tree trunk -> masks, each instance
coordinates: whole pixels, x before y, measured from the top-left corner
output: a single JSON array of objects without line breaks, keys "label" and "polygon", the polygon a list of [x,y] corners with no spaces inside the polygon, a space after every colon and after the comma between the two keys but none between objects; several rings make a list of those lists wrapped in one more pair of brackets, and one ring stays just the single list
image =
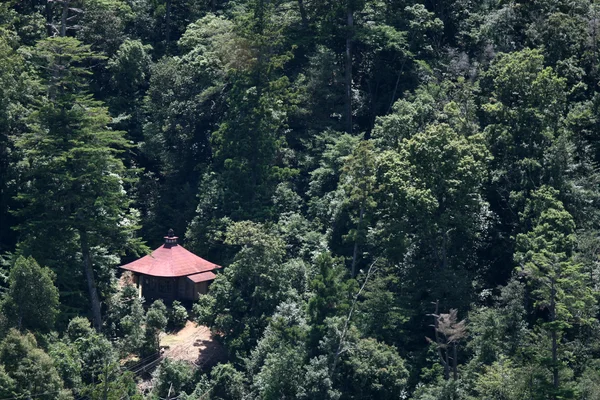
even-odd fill
[{"label": "tree trunk", "polygon": [[358,256],[359,242],[359,237],[362,226],[364,216],[365,208],[364,201],[363,201],[360,208],[359,219],[357,227],[356,236],[354,243],[353,256],[351,268],[351,276],[354,278],[356,275],[356,265]]},{"label": "tree trunk", "polygon": [[[441,363],[444,368],[444,376],[445,380],[449,380],[449,366],[447,360],[447,356],[445,360],[442,350],[442,344],[439,335],[439,300],[436,300],[435,307],[435,311],[433,315],[434,319],[434,330],[436,346],[439,358]],[[449,350],[446,347],[446,357]]]},{"label": "tree trunk", "polygon": [[81,248],[83,260],[84,271],[87,283],[88,291],[91,303],[93,322],[95,328],[99,333],[102,328],[102,322],[100,300],[97,292],[89,247],[88,235],[86,231],[82,229],[78,232],[80,233]]},{"label": "tree trunk", "polygon": [[304,1],[302,0],[298,0],[298,5],[302,23],[303,28],[306,29],[308,28],[308,20],[305,7],[304,5]]},{"label": "tree trunk", "polygon": [[165,23],[166,27],[165,37],[166,41],[167,48],[170,42],[170,29],[171,9],[171,5],[172,1],[171,0],[167,0],[166,5]]},{"label": "tree trunk", "polygon": [[[559,386],[559,374],[557,349],[558,345],[557,335],[556,328],[552,327],[551,337],[552,343],[552,364],[553,384],[554,392],[553,399],[556,399],[556,392]],[[550,313],[550,318],[552,322],[556,321],[556,290],[554,278],[551,283]]]},{"label": "tree trunk", "polygon": [[48,38],[53,36],[53,11],[52,2],[51,2],[47,0],[46,3],[45,8],[46,26]]},{"label": "tree trunk", "polygon": [[453,379],[456,381],[458,379],[457,366],[457,346],[456,342],[453,342]]},{"label": "tree trunk", "polygon": [[109,388],[109,382],[110,380],[107,362],[105,360],[105,366],[104,371],[105,377],[104,375],[103,390],[103,395],[102,400],[108,400]]},{"label": "tree trunk", "polygon": [[64,0],[62,3],[63,8],[62,11],[61,18],[60,37],[64,37],[66,36],[67,26],[68,13],[70,0]]},{"label": "tree trunk", "polygon": [[366,275],[365,280],[359,290],[354,297],[353,301],[343,327],[340,337],[337,349],[334,355],[332,366],[330,372],[330,378],[333,378],[338,364],[340,355],[345,351],[345,337],[348,331],[349,324],[351,320],[358,300],[360,296],[368,282],[372,274],[375,273],[375,266],[379,259],[376,259],[370,266],[368,270]]},{"label": "tree trunk", "polygon": [[[552,331],[551,338],[552,336],[552,356],[553,372],[552,370],[553,376],[553,387],[555,391],[555,393],[558,389],[559,385],[559,371],[557,361],[557,333],[556,331]],[[554,399],[556,395],[556,394],[554,394]]]},{"label": "tree trunk", "polygon": [[446,270],[448,266],[447,250],[448,244],[448,232],[444,232],[443,236],[442,255],[442,270]]},{"label": "tree trunk", "polygon": [[349,0],[348,0],[347,11],[347,27],[346,50],[345,80],[345,92],[346,102],[345,106],[346,110],[346,133],[352,133],[352,63],[352,45],[354,21],[353,20],[353,11]]},{"label": "tree trunk", "polygon": [[21,331],[22,329],[22,323],[23,315],[22,306],[23,305],[19,304],[19,309],[17,322],[18,324],[18,330]]},{"label": "tree trunk", "polygon": [[449,380],[450,376],[450,363],[449,354],[450,350],[448,344],[445,348],[445,365],[444,363],[445,370],[444,368],[445,378],[447,380]]}]

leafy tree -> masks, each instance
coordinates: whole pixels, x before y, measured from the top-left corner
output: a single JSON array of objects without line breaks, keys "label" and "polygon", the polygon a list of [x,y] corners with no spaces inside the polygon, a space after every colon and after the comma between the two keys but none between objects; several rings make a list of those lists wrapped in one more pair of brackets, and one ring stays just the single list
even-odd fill
[{"label": "leafy tree", "polygon": [[15,326],[20,330],[29,330],[50,331],[53,327],[58,314],[59,296],[58,290],[54,285],[54,273],[48,268],[43,268],[31,257],[26,258],[19,255],[12,266],[8,279],[9,287],[2,301],[2,311],[13,320]]},{"label": "leafy tree", "polygon": [[303,383],[303,367],[306,355],[306,338],[309,330],[302,308],[297,304],[290,302],[284,302],[278,307],[265,331],[263,336],[251,354],[246,364],[246,368],[249,374],[255,376],[252,390],[258,398],[267,399],[295,398],[298,392],[302,391]]},{"label": "leafy tree", "polygon": [[92,400],[143,400],[143,396],[139,393],[135,379],[135,374],[130,371],[122,373],[117,364],[106,364],[103,372],[98,377],[99,382],[87,387],[83,392]]},{"label": "leafy tree", "polygon": [[593,364],[587,367],[582,376],[579,382],[578,387],[582,397],[585,398],[593,399],[593,400],[597,399],[600,394],[600,389],[597,372],[598,372],[598,365],[596,361]]},{"label": "leafy tree", "polygon": [[18,40],[14,32],[0,25],[0,139],[0,251],[7,251],[14,245],[15,239],[10,229],[16,222],[10,212],[14,205],[12,199],[15,193],[14,181],[17,175],[16,162],[19,158],[15,152],[15,145],[10,136],[20,134],[24,128],[19,120],[26,114],[25,106],[26,98],[35,88],[37,83],[27,72],[23,57],[17,52]]},{"label": "leafy tree", "polygon": [[[216,129],[226,110],[227,81],[228,71],[238,63],[244,63],[247,57],[238,44],[240,40],[233,30],[234,23],[226,18],[210,14],[189,25],[179,42],[182,57],[164,58],[152,66],[148,91],[144,101],[146,119],[143,128],[143,157],[148,159],[151,173],[142,177],[139,190],[148,196],[139,196],[144,213],[145,234],[156,236],[173,227],[177,232],[184,231],[189,220],[193,218],[196,206],[200,207],[196,217],[202,220],[201,230],[210,228],[210,222],[202,219],[203,215],[216,213],[216,218],[222,217],[221,199],[209,196],[223,187],[220,182],[205,181],[203,172],[212,155],[211,135]],[[195,235],[189,238],[204,244],[203,238]],[[161,183],[156,189],[154,182],[158,179]],[[199,171],[199,174],[189,174],[190,170]],[[148,230],[148,224],[155,229]],[[165,226],[166,221],[173,226]],[[198,194],[200,202],[195,198]]]},{"label": "leafy tree", "polygon": [[145,343],[143,355],[150,355],[158,352],[160,343],[159,338],[160,333],[166,329],[168,321],[167,308],[162,300],[156,300],[151,305],[146,314],[145,339],[146,343]]},{"label": "leafy tree", "polygon": [[526,319],[525,298],[525,285],[516,279],[512,279],[508,284],[501,289],[501,293],[496,300],[494,307],[483,307],[472,312],[469,316],[469,341],[468,346],[473,353],[472,363],[488,365],[503,358],[509,359],[517,356],[521,348],[526,345],[529,332]]},{"label": "leafy tree", "polygon": [[326,356],[322,355],[317,357],[311,358],[309,362],[304,367],[304,384],[299,388],[298,399],[304,399],[327,400],[335,400],[339,399],[341,395],[340,391],[334,388],[332,377],[330,375],[330,368],[328,364],[328,360]]},{"label": "leafy tree", "polygon": [[381,399],[397,399],[406,389],[408,374],[404,361],[394,348],[372,339],[361,339],[346,361],[347,376],[349,388],[347,398],[358,399],[376,398]]},{"label": "leafy tree", "polygon": [[287,124],[288,114],[294,104],[294,95],[289,83],[289,78],[280,72],[292,56],[283,39],[283,25],[273,23],[277,17],[277,8],[273,2],[261,0],[252,0],[248,3],[247,12],[240,14],[237,20],[236,29],[248,48],[248,64],[233,69],[230,78],[231,89],[227,98],[228,107],[225,117],[211,137],[215,160],[215,169],[220,173],[228,203],[225,212],[236,220],[258,217],[263,218],[269,214],[265,204],[269,204],[276,186],[280,180],[292,175],[296,172],[285,164],[278,161],[285,142],[284,130]]},{"label": "leafy tree", "polygon": [[77,317],[70,321],[66,331],[69,345],[74,347],[81,363],[81,377],[83,384],[91,384],[96,382],[107,366],[116,361],[117,355],[110,341],[104,336],[93,330],[89,321],[85,318]]},{"label": "leafy tree", "polygon": [[93,334],[90,324],[89,320],[83,317],[77,317],[72,319],[69,323],[66,331],[66,335],[71,342],[74,342],[79,339],[87,337]]},{"label": "leafy tree", "polygon": [[233,365],[228,363],[229,364],[219,364],[211,371],[211,387],[210,391],[211,399],[218,400],[242,400],[244,397],[246,392],[244,382],[245,380],[243,374],[236,370]]},{"label": "leafy tree", "polygon": [[0,390],[10,392],[12,396],[23,397],[33,397],[50,400],[60,398],[66,398],[63,392],[63,383],[50,357],[42,350],[38,348],[36,340],[32,334],[21,335],[18,331],[12,329],[0,344],[0,364],[3,368],[3,377],[0,381],[4,386]]},{"label": "leafy tree", "polygon": [[142,350],[145,338],[144,336],[145,312],[143,306],[143,299],[139,297],[139,290],[131,282],[127,282],[118,293],[111,297],[109,301],[106,325],[108,333],[112,336],[121,340],[121,351],[128,353],[132,353],[139,354]]},{"label": "leafy tree", "polygon": [[509,358],[508,360],[501,356],[500,360],[496,361],[485,369],[484,373],[480,374],[477,379],[474,390],[480,398],[491,398],[507,400],[522,398],[533,395],[523,385],[522,378],[519,376],[521,371],[513,365]]},{"label": "leafy tree", "polygon": [[154,374],[156,382],[153,388],[153,395],[162,398],[166,398],[169,394],[174,397],[183,392],[185,388],[189,386],[192,378],[193,372],[191,365],[184,361],[173,360],[166,358],[161,364]]},{"label": "leafy tree", "polygon": [[360,138],[353,136],[331,131],[326,131],[314,139],[315,143],[310,157],[316,159],[309,172],[310,178],[308,185],[309,205],[308,214],[311,219],[325,228],[330,236],[334,236],[334,228],[340,224],[345,194],[342,187],[339,187],[340,178],[343,173],[344,161],[351,156],[360,143]]},{"label": "leafy tree", "polygon": [[177,330],[184,327],[186,323],[188,318],[188,314],[186,308],[182,306],[180,302],[176,300],[172,303],[170,317],[170,321]]},{"label": "leafy tree", "polygon": [[[127,137],[137,142],[143,139],[142,131],[144,120],[143,98],[149,85],[152,62],[150,53],[153,48],[149,45],[144,45],[140,40],[125,40],[113,56],[108,60],[107,69],[110,74],[109,86],[111,90],[111,95],[107,100],[107,104],[112,115],[118,115],[118,123],[114,126],[127,132]],[[141,157],[138,154],[137,162]]]},{"label": "leafy tree", "polygon": [[486,178],[486,166],[489,156],[482,135],[477,133],[469,136],[462,136],[447,124],[431,124],[426,129],[400,141],[399,151],[386,151],[379,160],[378,178],[381,183],[377,232],[377,240],[383,253],[393,262],[406,262],[410,272],[402,276],[404,287],[411,287],[418,299],[425,294],[434,301],[452,295],[456,304],[465,304],[466,299],[459,295],[467,293],[468,272],[475,261],[468,256],[479,247],[485,225],[486,201],[482,198],[483,184]]},{"label": "leafy tree", "polygon": [[80,2],[71,0],[71,4],[78,8],[78,14],[73,16],[71,23],[77,21],[72,28],[76,33],[76,37],[82,42],[91,46],[93,51],[110,57],[116,52],[119,47],[126,39],[126,35],[125,31],[127,22],[132,18],[131,12],[131,8],[127,1],[121,0],[89,0]]},{"label": "leafy tree", "polygon": [[482,77],[481,88],[490,95],[490,101],[482,106],[486,126],[485,133],[490,143],[490,149],[494,158],[490,165],[491,186],[488,197],[493,211],[498,214],[501,222],[499,229],[507,233],[506,238],[517,233],[520,227],[517,217],[524,207],[529,193],[545,184],[560,189],[566,186],[568,154],[555,148],[567,134],[564,123],[567,108],[565,79],[558,76],[553,69],[544,65],[544,58],[539,50],[524,50],[518,52],[500,55]]},{"label": "leafy tree", "polygon": [[225,244],[241,247],[234,260],[214,281],[208,294],[201,297],[193,309],[198,318],[198,323],[210,326],[214,334],[224,342],[231,354],[240,356],[250,350],[261,336],[277,306],[283,301],[298,294],[297,282],[302,282],[305,272],[296,268],[296,264],[284,263],[282,258],[285,254],[284,243],[278,238],[268,232],[264,226],[247,221],[229,225]]},{"label": "leafy tree", "polygon": [[49,345],[48,354],[52,359],[61,378],[67,388],[74,389],[78,389],[81,384],[82,369],[83,369],[81,357],[76,346],[73,346],[68,339],[64,340],[59,340]]}]

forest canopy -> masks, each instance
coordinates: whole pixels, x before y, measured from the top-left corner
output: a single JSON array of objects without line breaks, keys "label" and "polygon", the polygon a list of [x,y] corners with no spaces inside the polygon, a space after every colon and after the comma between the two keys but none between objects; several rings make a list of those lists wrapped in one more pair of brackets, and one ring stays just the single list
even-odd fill
[{"label": "forest canopy", "polygon": [[[459,400],[600,399],[600,119],[600,4],[590,0],[7,0],[0,3],[0,399],[360,400],[365,399]],[[120,267],[159,246],[171,228],[186,249],[221,266],[208,291],[192,304],[145,299]],[[222,353],[214,362],[201,365],[161,356],[161,337],[191,325],[206,326]]]}]

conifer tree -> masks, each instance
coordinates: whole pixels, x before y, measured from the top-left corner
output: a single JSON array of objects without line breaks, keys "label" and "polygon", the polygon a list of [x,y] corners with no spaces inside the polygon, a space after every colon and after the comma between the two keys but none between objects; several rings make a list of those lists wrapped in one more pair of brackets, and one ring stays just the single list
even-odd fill
[{"label": "conifer tree", "polygon": [[356,268],[359,257],[359,250],[366,240],[366,232],[369,227],[369,222],[371,211],[377,206],[373,195],[377,189],[376,176],[376,161],[373,143],[369,141],[362,141],[356,148],[351,156],[347,157],[346,162],[344,166],[343,173],[340,179],[345,188],[348,203],[358,209],[358,215],[353,215],[356,224],[354,230],[353,228],[347,236],[354,241],[351,267],[351,277],[356,276]]},{"label": "conifer tree", "polygon": [[542,332],[548,334],[551,342],[550,347],[551,359],[550,368],[552,375],[552,393],[554,399],[561,398],[560,370],[564,367],[561,354],[562,344],[566,331],[575,325],[589,325],[594,314],[595,300],[591,289],[587,284],[580,265],[573,258],[575,243],[575,224],[571,215],[565,209],[561,201],[557,199],[558,191],[549,187],[545,186],[533,193],[522,216],[532,216],[533,226],[529,232],[517,236],[518,251],[515,257],[520,266],[520,270],[530,287],[535,306],[548,314],[540,326]]},{"label": "conifer tree", "polygon": [[93,99],[87,91],[88,84],[85,78],[91,73],[84,66],[99,58],[90,51],[89,47],[70,37],[51,38],[38,42],[33,55],[46,89],[30,118],[30,131],[19,139],[17,143],[22,150],[26,181],[17,197],[23,204],[18,213],[24,220],[19,228],[31,245],[39,244],[53,237],[63,242],[76,241],[80,251],[92,312],[94,327],[100,331],[102,324],[101,305],[96,284],[91,248],[97,245],[119,250],[132,243],[132,232],[135,227],[135,218],[129,210],[130,201],[125,190],[130,174],[117,154],[129,147],[121,132],[110,129],[111,118],[102,103]]},{"label": "conifer tree", "polygon": [[53,282],[54,274],[50,269],[40,267],[32,257],[26,258],[21,256],[17,258],[10,272],[9,279],[9,288],[2,302],[2,311],[10,318],[14,319],[15,324],[19,330],[26,329],[45,331],[52,329],[58,312],[59,298],[59,293]]}]

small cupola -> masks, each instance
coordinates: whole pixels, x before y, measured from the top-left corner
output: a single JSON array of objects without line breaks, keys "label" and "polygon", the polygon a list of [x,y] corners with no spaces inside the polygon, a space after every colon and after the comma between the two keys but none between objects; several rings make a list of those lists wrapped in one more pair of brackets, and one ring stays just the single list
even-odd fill
[{"label": "small cupola", "polygon": [[177,241],[178,237],[174,235],[174,233],[173,229],[169,229],[167,236],[164,237],[165,241],[165,247],[168,247],[177,246]]}]

